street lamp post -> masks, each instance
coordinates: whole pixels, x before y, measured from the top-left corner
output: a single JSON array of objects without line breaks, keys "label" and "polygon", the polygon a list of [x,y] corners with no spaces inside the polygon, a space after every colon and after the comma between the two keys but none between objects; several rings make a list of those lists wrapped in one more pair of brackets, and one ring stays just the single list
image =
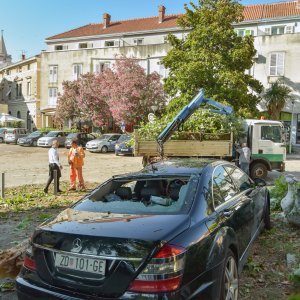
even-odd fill
[{"label": "street lamp post", "polygon": [[292,100],[292,111],[291,120],[290,133],[289,148],[289,154],[291,154],[292,146],[292,132],[293,120],[294,106],[295,102],[296,101]]}]

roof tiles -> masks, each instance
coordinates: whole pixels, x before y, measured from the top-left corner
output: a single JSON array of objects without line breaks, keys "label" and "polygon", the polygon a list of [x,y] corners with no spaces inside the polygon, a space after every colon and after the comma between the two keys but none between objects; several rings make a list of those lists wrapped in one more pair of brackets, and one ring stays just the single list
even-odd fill
[{"label": "roof tiles", "polygon": [[[104,28],[102,23],[100,24],[89,24],[66,32],[49,37],[47,40],[61,39],[83,37],[88,36],[92,36],[128,33],[132,32],[141,31],[165,29],[173,28],[177,27],[176,20],[180,15],[166,15],[162,23],[158,23],[158,17],[153,17],[111,22],[107,28]],[[295,16],[300,16],[300,5],[297,4],[296,0],[291,2],[280,2],[276,3],[252,5],[244,7],[244,21],[253,21],[261,19],[270,19]]]}]

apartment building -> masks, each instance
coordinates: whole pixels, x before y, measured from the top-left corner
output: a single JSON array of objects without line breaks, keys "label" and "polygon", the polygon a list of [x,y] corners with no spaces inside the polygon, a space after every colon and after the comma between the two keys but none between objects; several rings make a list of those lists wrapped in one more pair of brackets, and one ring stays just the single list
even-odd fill
[{"label": "apartment building", "polygon": [[[41,53],[41,110],[43,118],[42,126],[52,126],[58,93],[62,93],[62,81],[76,79],[82,74],[89,72],[100,72],[112,65],[118,55],[135,56],[147,73],[156,71],[163,77],[167,76],[168,72],[160,62],[170,48],[166,38],[169,32],[183,39],[188,33],[177,26],[176,19],[181,15],[166,15],[166,10],[164,6],[159,6],[158,15],[154,17],[112,21],[112,17],[108,13],[103,14],[102,24],[89,24],[45,39],[47,50]],[[272,82],[281,79],[292,88],[295,99],[294,103],[288,103],[282,112],[281,117],[287,126],[292,126],[292,138],[293,144],[300,144],[300,75],[297,69],[300,62],[300,0],[294,1],[244,6],[244,21],[238,24],[233,24],[238,35],[254,35],[257,53],[253,67],[248,72],[263,83],[264,87],[268,88]],[[265,110],[265,104],[262,102],[258,109]]]},{"label": "apartment building", "polygon": [[7,107],[7,112],[13,116],[24,120],[24,126],[30,131],[42,126],[40,108],[40,57],[39,55],[26,59],[23,54],[22,60],[8,65],[0,69],[0,103],[4,103]]}]

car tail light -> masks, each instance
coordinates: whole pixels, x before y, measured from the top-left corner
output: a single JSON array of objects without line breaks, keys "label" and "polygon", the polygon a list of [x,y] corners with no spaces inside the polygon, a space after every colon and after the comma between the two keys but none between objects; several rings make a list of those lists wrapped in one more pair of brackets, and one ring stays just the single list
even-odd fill
[{"label": "car tail light", "polygon": [[129,287],[129,291],[136,292],[146,292],[150,293],[165,292],[169,292],[178,289],[181,283],[183,272],[185,260],[185,255],[186,249],[184,248],[168,244],[165,244],[159,251],[151,260],[141,273],[138,276]]},{"label": "car tail light", "polygon": [[34,259],[33,258],[33,254],[31,242],[30,240],[30,246],[26,249],[24,261],[23,266],[33,271],[36,271],[36,263]]}]

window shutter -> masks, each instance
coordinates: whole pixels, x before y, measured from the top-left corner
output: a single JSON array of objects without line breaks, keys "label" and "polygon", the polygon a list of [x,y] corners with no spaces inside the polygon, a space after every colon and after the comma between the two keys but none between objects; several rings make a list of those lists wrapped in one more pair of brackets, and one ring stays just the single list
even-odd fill
[{"label": "window shutter", "polygon": [[282,76],[284,75],[284,53],[277,53],[277,75]]},{"label": "window shutter", "polygon": [[114,46],[119,47],[120,44],[119,41],[114,41]]},{"label": "window shutter", "polygon": [[53,69],[53,82],[57,82],[57,66],[54,66]]},{"label": "window shutter", "polygon": [[68,50],[68,45],[64,45],[63,48],[63,50]]},{"label": "window shutter", "polygon": [[101,64],[98,63],[94,64],[94,73],[100,73],[100,65]]},{"label": "window shutter", "polygon": [[277,55],[276,53],[272,53],[270,57],[270,75],[274,75],[272,76],[276,75],[276,69]]}]

